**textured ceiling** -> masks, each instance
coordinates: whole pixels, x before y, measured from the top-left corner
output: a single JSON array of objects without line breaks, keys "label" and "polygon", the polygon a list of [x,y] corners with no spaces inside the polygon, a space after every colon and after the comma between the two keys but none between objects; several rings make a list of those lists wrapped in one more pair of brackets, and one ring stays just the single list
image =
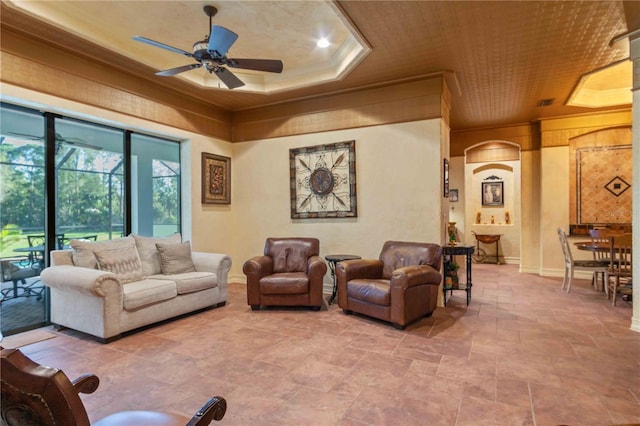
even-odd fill
[{"label": "textured ceiling", "polygon": [[[451,71],[456,78],[449,80],[452,93],[451,128],[460,129],[529,122],[546,117],[591,112],[595,109],[564,105],[582,75],[628,57],[628,42],[609,45],[613,38],[634,28],[628,28],[627,22],[635,25],[633,14],[639,9],[619,1],[521,1],[517,2],[483,1],[342,1],[335,4],[373,50],[342,79],[293,90],[283,91],[267,95],[206,89],[177,78],[163,78],[159,83],[229,110],[238,110],[417,77],[436,72]],[[3,7],[2,24],[87,56],[139,74],[148,74],[150,79],[161,79],[152,75],[157,69],[129,59],[128,54],[157,49],[153,54],[167,61],[163,66],[170,67],[184,64],[170,52],[137,43],[125,43],[132,35],[142,35],[186,50],[206,33],[208,19],[202,11],[203,1],[157,2],[73,2],[57,1],[56,6],[59,14],[77,22],[91,22],[102,6],[104,23],[97,29],[102,39],[113,38],[114,50],[83,40],[89,32],[79,25],[72,35],[59,28]],[[303,41],[317,38],[323,27],[332,25],[316,15],[317,2],[265,2],[271,7],[256,9],[260,2],[214,1],[220,12],[213,22],[228,26],[240,35],[239,41],[257,34],[263,38],[260,43],[237,46],[236,56],[284,58],[287,73],[286,51],[292,52],[297,58],[288,60],[292,66],[304,64]],[[537,107],[541,99],[555,99],[550,107]],[[122,34],[121,28],[138,27],[138,34]],[[313,26],[299,22],[317,22]]]}]

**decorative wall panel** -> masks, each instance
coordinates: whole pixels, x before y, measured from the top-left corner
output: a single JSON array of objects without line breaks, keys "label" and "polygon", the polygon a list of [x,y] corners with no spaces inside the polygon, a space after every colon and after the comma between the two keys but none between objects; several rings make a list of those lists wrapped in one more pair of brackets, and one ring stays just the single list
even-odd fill
[{"label": "decorative wall panel", "polygon": [[576,150],[576,178],[578,182],[576,195],[578,224],[618,224],[631,223],[632,203],[632,193],[631,189],[632,175],[632,146],[626,146],[580,148]]}]

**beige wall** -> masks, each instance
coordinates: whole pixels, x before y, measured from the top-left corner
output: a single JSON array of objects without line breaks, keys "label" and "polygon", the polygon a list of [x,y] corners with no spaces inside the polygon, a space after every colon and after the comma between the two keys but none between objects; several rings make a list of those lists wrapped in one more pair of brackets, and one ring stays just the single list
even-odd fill
[{"label": "beige wall", "polygon": [[[441,147],[442,120],[436,119],[270,139],[234,144],[148,121],[4,84],[1,90],[6,101],[20,100],[20,104],[94,121],[98,118],[106,124],[185,141],[182,146],[182,191],[191,195],[183,200],[183,238],[191,240],[194,250],[229,253],[233,261],[230,277],[234,281],[244,282],[242,263],[250,257],[262,253],[265,238],[269,236],[314,236],[321,240],[321,255],[336,253],[351,253],[376,258],[384,241],[392,239],[435,242],[440,243],[444,233],[442,223],[443,200],[442,196]],[[358,217],[350,219],[294,220],[290,219],[289,166],[289,149],[356,139],[356,160]],[[231,157],[232,188],[231,205],[201,205],[201,152],[207,152]],[[331,279],[328,275],[324,280],[328,288]]]},{"label": "beige wall", "polygon": [[233,237],[231,206],[210,207],[201,204],[200,157],[203,151],[229,156],[233,153],[231,143],[123,114],[48,95],[6,84],[0,86],[4,101],[17,103],[25,106],[59,113],[68,116],[155,135],[185,141],[181,147],[182,169],[182,194],[190,194],[190,197],[183,197],[182,211],[183,221],[183,237],[192,241],[194,250],[229,253],[228,243]]},{"label": "beige wall", "polygon": [[[436,119],[263,140],[233,144],[232,183],[232,204],[234,212],[234,264],[231,271],[233,281],[243,281],[242,264],[246,259],[262,253],[265,239],[270,236],[306,236],[319,238],[321,255],[344,253],[376,258],[384,241],[392,239],[441,243],[443,232],[441,221],[442,199],[440,145],[440,132],[441,120]],[[295,220],[290,218],[289,165],[289,149],[348,140],[356,140],[356,162],[358,217],[349,219],[317,219]],[[324,283],[330,283],[327,275]]]}]

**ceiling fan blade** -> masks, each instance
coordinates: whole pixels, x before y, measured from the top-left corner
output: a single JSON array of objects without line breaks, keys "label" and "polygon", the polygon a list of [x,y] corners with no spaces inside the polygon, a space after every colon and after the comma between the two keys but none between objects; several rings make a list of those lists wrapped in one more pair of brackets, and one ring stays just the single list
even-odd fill
[{"label": "ceiling fan blade", "polygon": [[161,43],[144,37],[138,36],[131,37],[133,40],[141,42],[157,47],[187,56],[194,57],[194,55],[190,52]]},{"label": "ceiling fan blade", "polygon": [[212,28],[211,33],[209,37],[209,41],[208,48],[209,53],[215,56],[212,52],[217,52],[217,56],[221,57],[225,56],[232,45],[234,44],[238,37],[238,35],[232,31],[224,27],[214,25]]},{"label": "ceiling fan blade", "polygon": [[187,71],[201,67],[202,65],[198,63],[199,64],[194,64],[186,65],[166,70],[155,73],[156,75],[161,76],[171,76]]},{"label": "ceiling fan blade", "polygon": [[279,60],[261,59],[238,59],[234,58],[229,60],[226,65],[236,68],[248,69],[249,70],[263,71],[275,73],[281,73],[283,69],[283,62]]},{"label": "ceiling fan blade", "polygon": [[244,83],[230,71],[227,68],[219,67],[213,71],[218,77],[229,89],[233,89],[239,87],[244,86]]},{"label": "ceiling fan blade", "polygon": [[24,138],[32,140],[44,140],[44,137],[42,136],[38,136],[27,134],[20,133],[14,132],[7,132],[7,134]]}]

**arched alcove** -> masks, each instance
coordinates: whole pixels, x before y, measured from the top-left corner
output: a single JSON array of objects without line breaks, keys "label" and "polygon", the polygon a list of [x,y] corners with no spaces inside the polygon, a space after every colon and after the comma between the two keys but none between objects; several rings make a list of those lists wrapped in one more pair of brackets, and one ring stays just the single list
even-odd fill
[{"label": "arched alcove", "polygon": [[[465,150],[465,215],[464,240],[471,244],[477,244],[473,233],[481,235],[500,235],[499,249],[501,263],[520,263],[521,203],[521,179],[520,146],[510,141],[492,140],[474,145]],[[495,244],[486,245],[480,244],[490,256],[495,254]]]}]

